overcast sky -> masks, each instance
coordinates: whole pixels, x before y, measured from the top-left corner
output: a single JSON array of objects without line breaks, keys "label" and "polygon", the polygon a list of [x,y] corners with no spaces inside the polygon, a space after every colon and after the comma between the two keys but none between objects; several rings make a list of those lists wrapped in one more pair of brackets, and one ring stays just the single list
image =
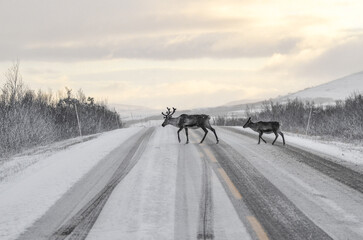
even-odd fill
[{"label": "overcast sky", "polygon": [[101,0],[0,0],[0,84],[5,81],[4,74],[17,58],[20,62],[20,69],[24,82],[33,89],[62,89],[66,86],[75,90],[82,88],[86,94],[113,103],[144,106],[163,109],[167,106],[174,106],[180,109],[221,105],[231,101],[247,99],[266,99],[323,83],[356,72],[363,71],[363,1],[307,0],[300,1],[282,0],[222,0],[218,1],[204,0],[160,0],[156,1],[140,0]]}]

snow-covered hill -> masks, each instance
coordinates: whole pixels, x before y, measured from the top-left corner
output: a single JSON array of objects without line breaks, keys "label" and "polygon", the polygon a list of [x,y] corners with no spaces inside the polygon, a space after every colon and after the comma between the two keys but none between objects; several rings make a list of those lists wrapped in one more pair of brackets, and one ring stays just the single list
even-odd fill
[{"label": "snow-covered hill", "polygon": [[157,110],[141,106],[130,105],[118,104],[111,104],[109,105],[111,109],[115,109],[120,115],[123,122],[124,122],[141,119],[152,116],[158,114],[160,114],[160,110]]},{"label": "snow-covered hill", "polygon": [[[363,94],[363,71],[353,74],[331,81],[330,82],[289,94],[272,99],[265,99],[265,100],[282,103],[287,102],[288,99],[293,99],[297,98],[304,101],[313,101],[317,104],[328,105],[335,104],[336,100],[344,100],[354,94]],[[249,108],[258,111],[261,107],[263,101],[257,101],[253,103],[249,102],[247,103],[245,99],[240,101],[235,101],[236,105],[229,103],[219,107],[215,108],[210,108],[205,111],[209,114],[217,116],[218,115],[223,115],[239,117],[245,117],[245,111],[247,104]]]},{"label": "snow-covered hill", "polygon": [[306,100],[313,100],[319,102],[331,102],[337,100],[343,100],[355,93],[363,93],[363,71],[358,73],[357,73],[341,78],[334,80],[324,84],[302,90],[279,98],[281,100],[290,98],[291,99],[298,98]]}]

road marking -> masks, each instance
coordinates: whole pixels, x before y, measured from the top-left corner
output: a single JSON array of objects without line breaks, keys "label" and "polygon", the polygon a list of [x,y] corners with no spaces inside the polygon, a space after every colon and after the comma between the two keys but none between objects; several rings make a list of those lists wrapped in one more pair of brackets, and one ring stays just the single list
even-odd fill
[{"label": "road marking", "polygon": [[212,153],[207,147],[203,147],[203,149],[205,153],[208,157],[211,162],[216,163],[218,162],[216,158]]},{"label": "road marking", "polygon": [[218,170],[224,180],[227,184],[227,185],[232,193],[236,199],[242,199],[242,196],[237,189],[230,179],[226,173],[222,168],[218,168]]},{"label": "road marking", "polygon": [[266,233],[261,225],[257,219],[253,216],[247,216],[247,218],[251,225],[257,235],[257,237],[261,240],[269,240],[269,239]]}]

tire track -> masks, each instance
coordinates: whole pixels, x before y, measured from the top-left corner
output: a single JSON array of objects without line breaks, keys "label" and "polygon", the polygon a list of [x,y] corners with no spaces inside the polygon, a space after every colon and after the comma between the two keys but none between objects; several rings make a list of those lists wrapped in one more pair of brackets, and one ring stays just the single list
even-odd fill
[{"label": "tire track", "polygon": [[[357,172],[351,169],[334,162],[326,158],[311,153],[306,150],[293,146],[288,145],[284,147],[277,145],[276,147],[281,151],[296,161],[303,163],[317,170],[325,175],[338,181],[363,194],[363,174]],[[227,127],[226,130],[239,134],[250,137],[255,137],[254,135],[247,133],[241,131],[237,129]]]},{"label": "tire track", "polygon": [[193,239],[197,235],[198,229],[199,211],[198,213],[200,203],[199,202],[201,190],[201,179],[202,161],[198,161],[195,157],[197,153],[195,148],[190,144],[180,145],[177,166],[177,171],[175,201],[175,212],[174,239],[177,240]]},{"label": "tire track", "polygon": [[94,224],[112,192],[120,181],[129,173],[143,153],[151,136],[154,131],[154,128],[149,128],[144,135],[142,135],[124,158],[110,180],[106,185],[99,193],[71,218],[66,222],[55,232],[54,231],[53,235],[49,238],[53,240],[72,239],[85,239]]},{"label": "tire track", "polygon": [[[226,173],[243,197],[243,201],[251,212],[261,224],[266,232],[268,238],[277,240],[288,239],[306,240],[307,239],[330,239],[332,238],[316,225],[302,212],[282,193],[270,182],[246,159],[222,140],[218,146],[211,142],[213,141],[207,140],[208,144],[213,145],[210,149]],[[236,211],[239,211],[239,207],[235,206]]]},{"label": "tire track", "polygon": [[[214,143],[212,144],[208,144],[198,145],[198,149],[201,159],[204,164],[207,164],[210,169],[212,176],[214,171],[216,177],[219,181],[224,190],[227,195],[226,196],[230,201],[234,209],[236,216],[239,220],[245,229],[246,230],[241,230],[241,237],[246,239],[263,240],[268,240],[268,238],[259,238],[258,234],[253,227],[259,224],[252,225],[248,218],[254,218],[251,213],[247,207],[244,203],[241,195],[236,188],[219,163],[212,152],[211,153],[210,147],[215,145]],[[266,234],[261,226],[259,230],[260,235]],[[192,135],[193,139],[197,139],[197,134],[193,133]],[[223,215],[219,217],[228,218],[231,216]],[[230,235],[234,239],[237,235]],[[224,234],[219,233],[219,237],[223,236]],[[216,238],[218,234],[214,234],[214,238]],[[249,234],[249,237],[245,236],[245,234]],[[214,220],[218,222],[218,219]],[[227,239],[226,237],[222,239]],[[212,182],[209,183],[212,185]],[[254,222],[258,222],[257,220]]]},{"label": "tire track", "polygon": [[198,230],[197,239],[204,239],[202,240],[210,239],[214,239],[214,225],[213,208],[212,189],[211,170],[206,159],[203,156],[202,163],[202,191],[200,200],[199,215],[199,225]]},{"label": "tire track", "polygon": [[190,232],[189,225],[191,224],[189,221],[190,210],[188,204],[188,193],[187,188],[188,186],[186,174],[187,169],[186,164],[185,149],[186,145],[179,148],[177,167],[176,189],[175,194],[175,216],[174,239],[179,240],[186,239],[190,239]]}]

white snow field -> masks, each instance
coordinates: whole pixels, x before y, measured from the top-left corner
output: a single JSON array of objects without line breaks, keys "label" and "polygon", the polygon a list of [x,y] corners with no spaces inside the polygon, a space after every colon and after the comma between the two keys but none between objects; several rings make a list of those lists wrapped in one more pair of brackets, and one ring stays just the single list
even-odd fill
[{"label": "white snow field", "polygon": [[[281,137],[272,147],[272,136],[266,136],[267,144],[257,144],[258,134],[240,127],[215,127],[221,143],[216,144],[213,134],[209,133],[204,143],[198,144],[202,137],[202,130],[189,130],[190,143],[186,144],[185,131],[181,132],[181,144],[177,140],[177,129],[170,126],[164,128],[155,122],[147,127],[134,127],[101,134],[93,139],[45,154],[31,155],[13,159],[0,166],[0,173],[8,171],[0,181],[0,239],[165,239],[363,239],[363,147],[346,144],[332,143],[285,133],[286,146],[282,145]],[[27,163],[18,171],[9,170],[13,160],[18,166],[23,161]]]},{"label": "white snow field", "polygon": [[[128,137],[138,132],[141,128],[129,128],[105,133],[95,139],[82,143],[77,144],[48,156],[43,159],[39,159],[39,156],[32,156],[22,157],[21,160],[25,162],[37,162],[20,172],[15,172],[13,175],[7,174],[7,178],[3,179],[0,183],[0,239],[15,239],[38,218],[42,216],[53,204],[85,174],[112,150],[128,139]],[[20,162],[16,158],[15,161]]]},{"label": "white snow field", "polygon": [[350,75],[331,81],[330,82],[313,87],[296,92],[280,98],[280,100],[288,98],[292,99],[297,98],[309,100],[313,100],[319,98],[323,98],[330,99],[334,102],[336,100],[344,100],[348,97],[355,93],[358,94],[363,94],[363,72],[359,72],[354,74]]}]

